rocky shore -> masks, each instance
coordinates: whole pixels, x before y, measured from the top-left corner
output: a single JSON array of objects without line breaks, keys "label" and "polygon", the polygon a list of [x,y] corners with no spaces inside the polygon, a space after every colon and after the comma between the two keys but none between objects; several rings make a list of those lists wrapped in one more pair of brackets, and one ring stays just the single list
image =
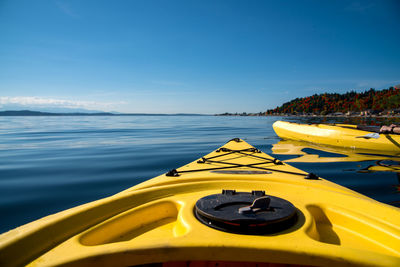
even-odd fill
[{"label": "rocky shore", "polygon": [[275,116],[298,117],[338,117],[371,118],[400,118],[400,112],[397,110],[389,110],[391,111],[377,112],[364,111],[362,112],[351,112],[343,113],[339,112],[323,114],[301,113],[297,113],[293,114],[289,113],[278,113],[268,114],[267,112],[251,113],[245,113],[247,112],[239,113],[229,113],[215,114],[215,116]]}]

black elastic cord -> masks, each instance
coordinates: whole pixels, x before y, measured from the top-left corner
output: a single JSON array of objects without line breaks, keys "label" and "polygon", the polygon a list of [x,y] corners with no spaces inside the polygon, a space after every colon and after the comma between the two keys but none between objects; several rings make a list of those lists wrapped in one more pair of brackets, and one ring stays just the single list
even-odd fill
[{"label": "black elastic cord", "polygon": [[271,160],[270,158],[267,158],[259,156],[252,154],[242,153],[244,152],[248,152],[261,153],[261,151],[255,148],[251,148],[239,150],[233,150],[226,148],[221,148],[215,151],[218,152],[227,152],[227,154],[225,154],[217,155],[206,159],[214,159],[219,157],[224,156],[231,154],[238,153],[242,155],[250,156],[256,158],[266,160],[277,165],[283,165],[281,164],[283,163],[276,159]]},{"label": "black elastic cord", "polygon": [[[231,166],[221,167],[209,168],[190,170],[177,171],[176,168],[170,171],[165,175],[170,176],[175,176],[173,177],[179,176],[180,173],[185,173],[205,171],[219,170],[236,168],[241,167],[245,167],[265,170],[269,171],[273,171],[283,173],[303,176],[307,176],[307,173],[300,173],[288,171],[272,169],[273,168],[260,167],[256,165],[260,165],[272,163],[278,165],[282,165],[283,163],[276,159],[271,160],[271,159],[250,154],[244,153],[242,152],[255,152],[260,153],[259,149],[251,148],[239,150],[233,150],[225,148],[221,148],[215,152],[226,152],[226,154],[219,155],[208,158],[203,157],[196,163],[213,163],[230,165]],[[266,162],[262,162],[250,164],[242,164],[211,160],[219,157],[228,155],[238,153],[244,155],[266,160]]]},{"label": "black elastic cord", "polygon": [[205,163],[206,162],[221,164],[234,165],[231,167],[247,167],[252,168],[265,170],[269,171],[273,171],[285,173],[290,174],[300,175],[304,176],[308,174],[286,171],[273,169],[269,168],[255,166],[257,165],[261,165],[271,163],[269,162],[263,162],[251,164],[242,164],[232,163],[217,161],[213,161],[206,159]]}]

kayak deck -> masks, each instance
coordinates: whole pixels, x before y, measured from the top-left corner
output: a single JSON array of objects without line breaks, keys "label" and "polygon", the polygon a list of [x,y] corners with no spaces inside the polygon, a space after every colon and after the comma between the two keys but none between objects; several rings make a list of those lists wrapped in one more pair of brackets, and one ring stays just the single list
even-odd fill
[{"label": "kayak deck", "polygon": [[[231,262],[293,264],[320,266],[332,265],[387,266],[400,266],[400,213],[397,208],[383,204],[350,190],[304,172],[274,159],[239,139],[235,139],[199,160],[121,192],[113,196],[80,206],[43,218],[0,235],[0,266],[130,266],[157,263],[177,263]],[[288,228],[272,234],[241,234],[222,231],[205,225],[196,218],[194,210],[198,200],[211,195],[222,194],[223,189],[227,192],[264,192],[268,196],[278,197],[294,204],[297,220]]]}]

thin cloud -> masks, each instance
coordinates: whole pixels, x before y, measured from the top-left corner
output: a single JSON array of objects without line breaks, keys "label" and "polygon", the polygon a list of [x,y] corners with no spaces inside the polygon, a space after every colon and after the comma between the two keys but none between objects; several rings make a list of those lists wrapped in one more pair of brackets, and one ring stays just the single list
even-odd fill
[{"label": "thin cloud", "polygon": [[359,81],[356,86],[359,88],[366,88],[364,89],[373,88],[380,89],[384,87],[389,87],[394,85],[400,82],[400,80],[366,80],[364,81]]},{"label": "thin cloud", "polygon": [[77,18],[79,17],[75,12],[70,6],[69,4],[64,1],[55,1],[56,4],[59,9],[66,15],[70,17]]},{"label": "thin cloud", "polygon": [[350,11],[356,12],[364,14],[365,13],[369,10],[373,8],[374,8],[375,5],[372,3],[365,2],[359,1],[355,1],[357,2],[352,2],[350,5],[345,8],[345,10]]},{"label": "thin cloud", "polygon": [[184,83],[175,81],[152,81],[153,84],[168,86],[181,86],[185,85]]},{"label": "thin cloud", "polygon": [[27,96],[10,97],[4,96],[6,97],[0,97],[0,108],[4,105],[19,105],[29,107],[51,107],[74,108],[97,109],[101,108],[104,109],[108,109],[118,105],[125,104],[124,102],[120,102],[116,103],[112,102],[104,103],[106,102],[86,101],[79,101],[60,99],[47,98]]},{"label": "thin cloud", "polygon": [[387,87],[393,86],[400,83],[400,80],[386,80],[372,79],[368,80],[360,79],[313,79],[315,80],[307,79],[301,80],[270,80],[270,85],[268,85],[268,89],[277,85],[287,86],[291,86],[295,85],[297,89],[298,88],[303,88],[306,90],[313,90],[316,88],[327,87],[331,87],[349,89],[368,89],[372,87],[378,89],[383,89]]}]

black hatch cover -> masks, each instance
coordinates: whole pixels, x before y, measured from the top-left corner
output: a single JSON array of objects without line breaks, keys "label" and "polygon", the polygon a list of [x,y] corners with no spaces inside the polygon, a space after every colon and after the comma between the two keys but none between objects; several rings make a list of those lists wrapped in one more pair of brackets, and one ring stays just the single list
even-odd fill
[{"label": "black hatch cover", "polygon": [[286,200],[275,196],[265,195],[265,191],[239,192],[232,190],[223,190],[221,194],[215,194],[204,197],[198,200],[195,206],[195,214],[198,220],[210,227],[223,231],[242,234],[251,234],[256,235],[276,233],[291,227],[296,223],[297,219],[296,209],[293,204]]}]

